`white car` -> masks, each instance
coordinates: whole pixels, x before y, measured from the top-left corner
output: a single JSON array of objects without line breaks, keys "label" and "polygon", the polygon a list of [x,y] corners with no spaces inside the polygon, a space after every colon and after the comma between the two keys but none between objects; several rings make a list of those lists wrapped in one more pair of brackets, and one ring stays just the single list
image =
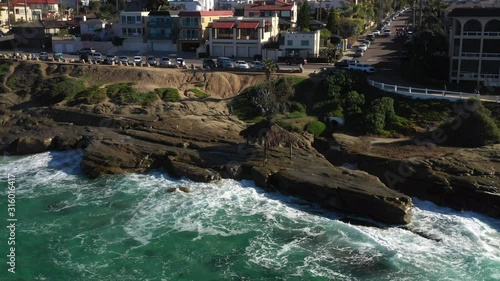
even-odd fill
[{"label": "white car", "polygon": [[372,32],[374,33],[372,34],[377,35],[381,35],[381,34],[380,30],[376,30]]},{"label": "white car", "polygon": [[366,64],[352,64],[348,66],[348,69],[354,70],[361,71],[369,73],[373,73],[375,72],[375,68],[370,65]]},{"label": "white car", "polygon": [[236,61],[236,63],[235,63],[237,68],[240,69],[248,69],[250,68],[248,64],[244,61]]},{"label": "white car", "polygon": [[168,57],[162,57],[160,60],[160,66],[170,66],[172,64],[170,58]]},{"label": "white car", "polygon": [[186,65],[185,60],[182,58],[177,58],[176,61],[176,65],[180,67],[182,67]]},{"label": "white car", "polygon": [[93,53],[92,56],[92,60],[95,62],[101,62],[103,59],[103,57],[101,53],[95,52],[97,53]]},{"label": "white car", "polygon": [[389,29],[385,29],[383,34],[385,34],[383,35],[387,37],[391,36],[391,30]]},{"label": "white car", "polygon": [[134,56],[133,60],[134,62],[134,63],[138,64],[142,64],[142,57],[140,56]]},{"label": "white car", "polygon": [[253,61],[253,68],[257,70],[262,70],[264,67],[263,63],[259,61],[255,61],[254,63]]},{"label": "white car", "polygon": [[367,51],[368,46],[365,44],[360,44],[358,47],[358,49],[360,49],[364,51]]},{"label": "white car", "polygon": [[120,62],[123,63],[129,63],[129,58],[126,56],[120,56],[119,59]]}]

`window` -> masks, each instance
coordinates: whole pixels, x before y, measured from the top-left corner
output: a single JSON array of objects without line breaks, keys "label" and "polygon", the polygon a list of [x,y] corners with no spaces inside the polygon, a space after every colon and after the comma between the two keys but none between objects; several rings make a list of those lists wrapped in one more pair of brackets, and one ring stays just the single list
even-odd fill
[{"label": "window", "polygon": [[291,15],[290,11],[281,11],[281,17],[291,17]]},{"label": "window", "polygon": [[142,16],[136,16],[136,22],[138,23],[142,22],[141,17]]},{"label": "window", "polygon": [[122,35],[126,35],[127,33],[127,29],[126,28],[122,28]]},{"label": "window", "polygon": [[287,44],[288,46],[292,46],[293,44],[293,40],[287,40]]},{"label": "window", "polygon": [[309,46],[309,41],[307,40],[301,40],[301,46]]},{"label": "window", "polygon": [[121,18],[121,22],[124,23],[126,23],[126,16],[122,16]]}]

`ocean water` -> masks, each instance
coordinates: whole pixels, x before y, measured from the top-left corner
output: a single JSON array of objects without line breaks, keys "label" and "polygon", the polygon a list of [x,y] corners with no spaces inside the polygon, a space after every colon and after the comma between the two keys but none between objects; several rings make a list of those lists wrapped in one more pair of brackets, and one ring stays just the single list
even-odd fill
[{"label": "ocean water", "polygon": [[[0,280],[93,280],[285,280],[500,280],[500,221],[471,212],[457,212],[415,199],[414,217],[410,227],[433,237],[440,241],[425,238],[410,231],[395,227],[385,228],[351,225],[340,220],[344,215],[323,210],[316,206],[289,196],[265,192],[249,181],[224,180],[219,183],[205,184],[171,178],[163,172],[110,176],[95,180],[88,179],[81,175],[79,164],[82,155],[80,151],[53,152],[21,157],[0,157],[0,233],[1,265]],[[16,264],[15,273],[8,272],[7,227],[7,174],[16,175]],[[165,192],[169,187],[188,186],[193,192]]]}]

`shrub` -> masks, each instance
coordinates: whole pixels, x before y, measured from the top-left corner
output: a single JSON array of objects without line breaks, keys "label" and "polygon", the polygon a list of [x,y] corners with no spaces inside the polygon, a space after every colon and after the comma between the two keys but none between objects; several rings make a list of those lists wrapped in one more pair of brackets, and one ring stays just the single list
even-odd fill
[{"label": "shrub", "polygon": [[34,94],[36,99],[40,102],[44,104],[54,104],[60,102],[64,100],[72,101],[78,94],[86,89],[83,81],[78,79],[66,77],[59,77],[57,78],[49,79],[44,81],[40,87]]},{"label": "shrub", "polygon": [[76,103],[81,103],[94,104],[102,102],[107,98],[106,92],[106,88],[101,88],[97,86],[93,86],[93,87],[88,88],[81,92],[76,95],[74,99]]},{"label": "shrub", "polygon": [[155,88],[155,92],[163,101],[172,102],[176,102],[180,100],[181,99],[177,89],[173,88],[157,88],[156,90]]},{"label": "shrub", "polygon": [[189,89],[187,90],[190,91],[194,93],[196,97],[200,98],[204,98],[209,96],[208,94],[201,90],[194,88]]},{"label": "shrub", "polygon": [[203,82],[195,82],[194,85],[196,87],[200,87],[201,88],[205,86],[205,83]]},{"label": "shrub", "polygon": [[484,107],[478,99],[471,99],[461,104],[465,110],[454,118],[440,126],[440,138],[444,144],[469,147],[475,147],[498,143],[500,142],[500,131],[495,122],[491,117],[491,113]]},{"label": "shrub", "polygon": [[149,105],[158,99],[158,95],[154,92],[146,93],[147,94],[139,93],[135,88],[131,87],[135,84],[132,82],[127,83],[123,83],[113,84],[106,87],[106,92],[107,96],[113,99],[113,101],[119,104],[134,104]]},{"label": "shrub", "polygon": [[290,132],[302,133],[301,132],[303,131],[301,129],[297,127],[292,124],[288,123],[283,120],[276,120],[275,123],[284,129]]},{"label": "shrub", "polygon": [[294,111],[292,112],[291,112],[287,114],[286,113],[286,118],[292,119],[293,118],[302,118],[307,116],[308,115],[304,112]]},{"label": "shrub", "polygon": [[306,113],[306,106],[301,103],[294,101],[290,103],[290,111],[293,112],[297,112]]},{"label": "shrub", "polygon": [[305,129],[307,131],[315,136],[319,136],[323,134],[323,133],[326,129],[326,125],[323,122],[319,121],[312,121],[307,124]]}]

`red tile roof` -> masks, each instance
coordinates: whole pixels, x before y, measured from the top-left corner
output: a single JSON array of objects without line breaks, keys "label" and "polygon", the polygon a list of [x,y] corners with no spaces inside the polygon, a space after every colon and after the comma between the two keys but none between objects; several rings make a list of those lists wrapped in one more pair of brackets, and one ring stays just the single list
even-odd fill
[{"label": "red tile roof", "polygon": [[255,29],[259,26],[259,22],[249,21],[243,21],[239,23],[237,27],[239,29]]},{"label": "red tile roof", "polygon": [[[273,11],[290,10],[290,12],[293,8],[293,4],[279,1],[274,1],[274,4],[262,4],[256,3],[258,4],[249,5],[244,8],[245,11]],[[264,2],[266,1],[261,1]]]},{"label": "red tile roof", "polygon": [[211,16],[232,16],[235,14],[231,11],[223,10],[225,11],[180,11],[178,14],[179,17],[187,17],[185,16],[192,17]]},{"label": "red tile roof", "polygon": [[[60,3],[56,0],[26,0],[26,4],[29,5],[44,4],[57,5]],[[24,0],[13,0],[11,3],[14,5],[18,5],[23,4],[24,6]]]},{"label": "red tile roof", "polygon": [[213,22],[212,28],[223,29],[232,29],[235,24],[235,22],[233,21],[218,21],[214,23]]}]

